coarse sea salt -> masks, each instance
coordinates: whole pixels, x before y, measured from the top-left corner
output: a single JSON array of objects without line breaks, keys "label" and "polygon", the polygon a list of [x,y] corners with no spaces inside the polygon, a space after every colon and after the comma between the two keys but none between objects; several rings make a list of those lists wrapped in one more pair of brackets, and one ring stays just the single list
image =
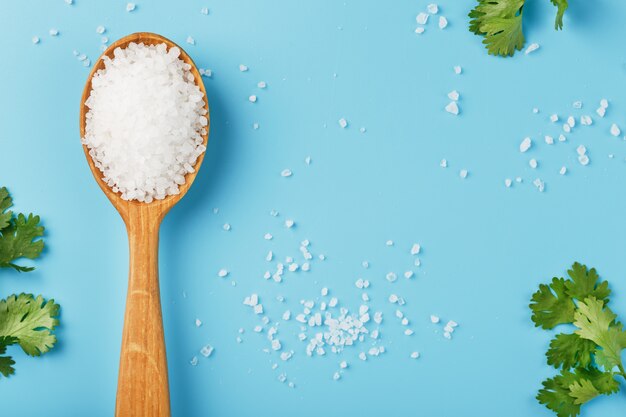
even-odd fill
[{"label": "coarse sea salt", "polygon": [[519,146],[519,151],[523,153],[527,151],[531,148],[532,144],[532,141],[530,137],[527,137],[523,139]]},{"label": "coarse sea salt", "polygon": [[438,5],[436,4],[428,4],[427,9],[428,13],[433,14],[437,14],[438,12]]},{"label": "coarse sea salt", "polygon": [[446,17],[440,15],[438,23],[438,27],[441,29],[445,29],[448,25],[448,21]]},{"label": "coarse sea salt", "polygon": [[429,15],[427,13],[421,12],[416,16],[416,20],[417,24],[423,25],[427,23]]},{"label": "coarse sea salt", "polygon": [[525,51],[526,56],[527,55],[539,49],[540,45],[537,43],[533,43],[529,45]]},{"label": "coarse sea salt", "polygon": [[190,71],[191,66],[180,59],[181,49],[174,47],[168,50],[166,44],[150,45],[131,43],[126,49],[116,48],[112,59],[108,57],[103,58],[105,67],[95,73],[92,79],[92,89],[85,105],[89,108],[86,118],[85,136],[81,140],[87,147],[96,167],[102,172],[104,182],[121,195],[123,200],[136,200],[147,203],[180,193],[179,186],[185,183],[185,175],[194,172],[194,166],[198,158],[206,149],[203,138],[207,131],[208,122],[203,93],[196,84]]}]

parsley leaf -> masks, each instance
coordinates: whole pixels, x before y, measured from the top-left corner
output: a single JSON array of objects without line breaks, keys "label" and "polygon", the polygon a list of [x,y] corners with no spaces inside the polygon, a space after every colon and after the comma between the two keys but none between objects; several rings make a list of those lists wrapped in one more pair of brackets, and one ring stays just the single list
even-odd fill
[{"label": "parsley leaf", "polygon": [[621,356],[621,351],[623,347],[624,333],[620,326],[615,326],[615,320],[617,316],[606,307],[602,301],[592,296],[583,301],[579,302],[575,317],[574,325],[579,328],[574,332],[581,337],[592,341],[602,348],[601,362],[605,368],[611,369],[617,366],[622,367]]},{"label": "parsley leaf", "polygon": [[0,230],[0,267],[11,267],[21,272],[26,272],[35,269],[32,267],[26,267],[17,265],[11,261],[21,258],[36,259],[43,250],[44,244],[42,239],[34,240],[44,235],[44,227],[39,224],[40,218],[29,213],[28,217],[20,213],[16,218],[12,218],[8,226]]},{"label": "parsley leaf", "polygon": [[12,365],[16,364],[15,363],[11,356],[5,356],[7,346],[11,345],[17,342],[17,339],[12,337],[4,337],[0,336],[0,373],[6,377],[10,375],[14,374],[15,370]]},{"label": "parsley leaf", "polygon": [[568,295],[573,298],[580,300],[584,300],[588,297],[591,296],[603,301],[606,305],[609,301],[610,290],[606,281],[598,283],[599,276],[594,268],[588,270],[586,266],[577,262],[573,264],[571,269],[567,271],[571,279],[565,283]]},{"label": "parsley leaf", "polygon": [[31,294],[21,294],[17,296],[11,295],[5,300],[0,300],[0,337],[8,337],[15,338],[25,353],[31,356],[38,356],[50,350],[56,342],[56,337],[52,332],[59,323],[58,318],[60,306],[52,300],[45,301],[42,296],[35,297]]},{"label": "parsley leaf", "polygon": [[582,338],[576,334],[560,333],[550,343],[550,348],[546,354],[548,364],[558,368],[562,367],[566,369],[577,367],[586,367],[591,364],[592,359],[592,355],[596,349],[596,344],[592,341]]},{"label": "parsley leaf", "polygon": [[563,16],[568,7],[568,0],[551,0],[552,4],[556,7],[557,7],[557,13],[555,21],[555,29],[557,30],[561,30],[563,26]]},{"label": "parsley leaf", "polygon": [[483,42],[486,46],[489,54],[504,56],[512,56],[516,50],[521,50],[525,41],[522,29],[522,20],[524,0],[479,0],[477,6],[469,13],[470,21],[470,31],[476,34],[485,36]]},{"label": "parsley leaf", "polygon": [[541,327],[545,329],[551,329],[560,324],[569,323],[573,322],[574,318],[575,305],[572,300],[566,292],[566,284],[564,279],[555,277],[550,285],[542,284],[539,286],[539,290],[532,295],[530,307],[533,312],[531,319],[537,327]]},{"label": "parsley leaf", "polygon": [[[508,56],[514,55],[515,51],[523,49],[525,41],[522,26],[524,5],[526,0],[477,0],[477,5],[469,13],[470,20],[469,29],[472,33],[484,37],[483,43],[491,55]],[[568,7],[568,0],[549,0],[558,9],[555,21],[555,29],[560,30],[563,26],[563,16]]]},{"label": "parsley leaf", "polygon": [[6,187],[2,187],[0,190],[0,231],[8,226],[13,215],[12,211],[8,211],[8,208],[12,206],[12,200],[10,196]]}]

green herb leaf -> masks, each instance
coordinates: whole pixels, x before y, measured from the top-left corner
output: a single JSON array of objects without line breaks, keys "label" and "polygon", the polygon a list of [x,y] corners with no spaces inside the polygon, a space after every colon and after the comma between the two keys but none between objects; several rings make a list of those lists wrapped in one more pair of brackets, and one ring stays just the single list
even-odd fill
[{"label": "green herb leaf", "polygon": [[522,20],[524,0],[479,0],[477,6],[469,13],[470,21],[470,31],[476,34],[485,36],[483,42],[486,46],[489,54],[504,56],[512,56],[516,50],[521,50],[525,42],[522,27]]},{"label": "green herb leaf", "polygon": [[8,208],[12,206],[12,200],[6,187],[2,187],[0,190],[0,232],[10,224],[10,221],[13,215],[12,211],[8,211]]},{"label": "green herb leaf", "polygon": [[610,290],[606,281],[598,282],[599,276],[594,268],[588,270],[586,266],[577,262],[573,264],[571,269],[567,271],[571,279],[566,281],[565,285],[569,296],[578,300],[584,300],[589,297],[592,296],[599,300],[602,300],[606,304],[609,302]]},{"label": "green herb leaf", "polygon": [[592,355],[596,349],[597,345],[592,341],[582,338],[576,334],[560,333],[550,342],[550,347],[546,354],[548,364],[558,368],[562,367],[566,369],[581,367],[586,367],[590,365],[592,361]]},{"label": "green herb leaf", "polygon": [[548,408],[556,413],[558,417],[572,417],[577,416],[580,412],[580,404],[575,404],[575,398],[570,395],[570,387],[577,379],[575,374],[567,370],[563,370],[561,374],[542,382],[543,387],[538,393],[537,400]]},{"label": "green herb leaf", "polygon": [[15,338],[25,353],[31,356],[38,356],[46,352],[55,345],[56,337],[52,332],[58,324],[58,318],[60,306],[54,303],[54,300],[45,301],[42,296],[35,297],[31,294],[20,294],[19,296],[11,295],[5,300],[0,300],[0,337],[8,337]]},{"label": "green herb leaf", "polygon": [[552,4],[556,7],[557,7],[557,13],[555,21],[555,29],[557,30],[561,30],[563,26],[563,18],[564,14],[568,7],[568,0],[551,0]]},{"label": "green herb leaf", "polygon": [[560,324],[569,323],[573,322],[574,318],[575,305],[572,300],[566,292],[565,279],[555,277],[550,285],[542,284],[539,286],[539,290],[532,295],[530,307],[533,312],[532,319],[536,326],[546,329],[551,329]]},{"label": "green herb leaf", "polygon": [[35,259],[39,256],[43,249],[44,243],[42,239],[34,240],[44,235],[44,227],[39,224],[40,218],[30,213],[27,217],[20,213],[16,218],[12,219],[10,225],[0,231],[0,267],[11,267],[21,272],[25,272],[33,270],[35,268],[19,266],[13,263],[14,260],[21,258]]},{"label": "green herb leaf", "polygon": [[569,387],[570,393],[569,395],[574,398],[574,404],[583,404],[600,395],[600,393],[595,387],[592,382],[586,379],[581,379],[572,383]]},{"label": "green herb leaf", "polygon": [[603,301],[597,299],[592,296],[583,301],[579,302],[575,317],[574,325],[579,328],[574,332],[581,337],[592,341],[602,348],[601,362],[606,369],[612,369],[616,366],[621,367],[621,351],[623,347],[622,343],[625,337],[620,325],[615,324],[616,315],[607,307],[605,307]]},{"label": "green herb leaf", "polygon": [[13,366],[15,363],[11,356],[5,356],[7,346],[17,343],[17,339],[12,337],[4,337],[0,336],[0,373],[5,377],[14,374],[15,370]]}]

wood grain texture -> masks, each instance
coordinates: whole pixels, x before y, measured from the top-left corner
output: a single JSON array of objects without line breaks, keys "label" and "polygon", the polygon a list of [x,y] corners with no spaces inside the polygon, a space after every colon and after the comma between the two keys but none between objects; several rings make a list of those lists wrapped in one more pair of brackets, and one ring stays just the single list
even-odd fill
[{"label": "wood grain texture", "polygon": [[[166,354],[162,321],[158,273],[158,244],[160,224],[165,215],[186,193],[192,184],[204,158],[204,152],[197,160],[194,172],[186,175],[184,184],[180,186],[180,193],[149,203],[122,200],[119,193],[115,193],[102,179],[103,174],[95,166],[87,148],[83,145],[88,164],[99,186],[118,211],[126,224],[129,242],[130,260],[129,280],[123,331],[115,415],[119,417],[161,417],[170,416],[170,409]],[[189,56],[173,42],[159,35],[151,33],[135,33],[121,39],[109,46],[94,65],[84,88],[80,109],[80,136],[85,137],[85,117],[88,111],[85,103],[91,91],[91,79],[97,71],[104,68],[104,56],[113,57],[113,52],[117,47],[126,48],[131,42],[149,45],[165,43],[168,48],[177,47],[181,50],[180,59],[189,64],[196,83],[204,95],[204,102],[209,122],[204,137],[204,145],[208,145],[208,133],[210,125],[208,102],[204,85],[199,71]]]}]

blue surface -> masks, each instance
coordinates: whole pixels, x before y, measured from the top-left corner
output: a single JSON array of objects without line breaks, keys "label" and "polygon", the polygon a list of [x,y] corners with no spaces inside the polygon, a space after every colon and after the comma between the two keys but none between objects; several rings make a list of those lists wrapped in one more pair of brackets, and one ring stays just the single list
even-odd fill
[{"label": "blue surface", "polygon": [[[199,66],[213,69],[213,78],[205,80],[211,108],[211,131],[206,160],[191,191],[164,221],[161,233],[160,270],[173,416],[297,416],[382,415],[517,417],[553,415],[533,399],[542,379],[556,372],[543,359],[551,335],[532,326],[527,305],[536,285],[562,273],[575,259],[597,267],[614,288],[613,309],[626,316],[625,213],[626,143],[608,134],[613,121],[626,129],[626,56],[624,48],[626,3],[616,0],[572,1],[562,33],[553,31],[554,10],[547,0],[529,0],[525,12],[526,40],[542,44],[537,52],[504,60],[487,56],[478,38],[467,31],[467,14],[472,2],[441,1],[440,8],[451,24],[441,32],[432,17],[423,36],[414,35],[416,14],[429,2],[317,1],[138,1],[137,11],[126,14],[124,1],[76,1],[76,5],[41,0],[0,4],[0,156],[0,184],[10,187],[19,210],[41,213],[47,229],[47,250],[32,274],[0,272],[0,293],[32,292],[55,298],[63,307],[58,347],[42,358],[28,358],[13,347],[18,374],[0,382],[3,416],[109,416],[113,414],[128,264],[124,225],[89,173],[77,134],[79,101],[88,70],[71,54],[75,48],[95,60],[99,53],[98,25],[105,25],[111,41],[135,31],[155,31],[183,45]],[[241,302],[246,295],[258,293],[269,317],[279,322],[284,309],[299,310],[299,299],[317,299],[324,285],[350,310],[357,310],[361,294],[353,285],[359,276],[370,280],[371,309],[384,311],[381,341],[388,352],[364,363],[355,358],[370,342],[346,349],[341,356],[306,357],[296,321],[279,324],[284,350],[296,350],[294,358],[285,363],[261,350],[270,346],[265,336],[251,331],[261,321]],[[263,280],[269,248],[280,257],[299,256],[298,241],[309,238],[313,254],[326,253],[327,261],[315,261],[309,273],[288,274],[281,285]],[[576,127],[566,143],[544,145],[543,134],[558,135],[561,126],[549,123],[549,115],[593,114],[602,96],[611,100],[606,119],[595,117],[593,127]],[[622,393],[585,405],[584,416],[607,417],[624,415],[626,396]],[[411,266],[410,246],[417,241],[424,247],[416,279],[390,284],[383,278],[388,271],[402,272]],[[405,337],[387,297],[392,292],[403,295],[414,336]],[[434,313],[461,323],[450,342],[427,317]],[[442,110],[452,89],[461,92],[461,115],[455,118]],[[585,143],[592,161],[586,168],[577,163],[575,147]],[[524,136],[533,136],[535,146],[525,155],[517,149]],[[351,364],[339,382],[331,380],[342,358]],[[197,351],[208,342],[216,348],[213,356],[205,360]],[[282,371],[297,385],[293,390],[276,379]],[[506,190],[503,179],[522,177],[524,182]],[[542,194],[531,183],[538,176],[547,182]],[[228,279],[216,278],[220,267],[231,270]],[[298,224],[290,231],[281,224],[290,217]],[[531,156],[540,160],[536,172],[527,165]],[[582,111],[571,108],[574,99],[585,102]],[[407,358],[414,349],[422,353],[417,362]],[[461,167],[470,170],[467,180],[458,178]],[[284,168],[293,169],[293,178],[279,176]],[[57,39],[47,35],[52,26],[61,31]],[[350,122],[346,130],[337,125],[341,116]],[[255,86],[262,79],[269,84],[264,92]],[[244,328],[243,343],[237,344],[238,328]],[[201,357],[196,368],[188,363],[194,355]],[[462,65],[463,75],[454,75],[453,65]],[[184,44],[188,35],[195,37],[196,46]],[[570,169],[566,176],[557,174],[562,164]],[[249,94],[259,95],[256,105],[247,101]],[[448,169],[438,167],[441,157],[449,161]],[[279,293],[287,298],[283,306],[274,299]],[[225,221],[233,225],[230,233],[221,230]],[[204,5],[211,10],[207,17],[198,12]],[[270,243],[262,238],[268,231],[275,235]],[[369,271],[360,267],[363,259],[371,262]],[[39,46],[31,43],[33,35],[42,37]],[[243,74],[237,67],[243,63],[251,69]]]}]

